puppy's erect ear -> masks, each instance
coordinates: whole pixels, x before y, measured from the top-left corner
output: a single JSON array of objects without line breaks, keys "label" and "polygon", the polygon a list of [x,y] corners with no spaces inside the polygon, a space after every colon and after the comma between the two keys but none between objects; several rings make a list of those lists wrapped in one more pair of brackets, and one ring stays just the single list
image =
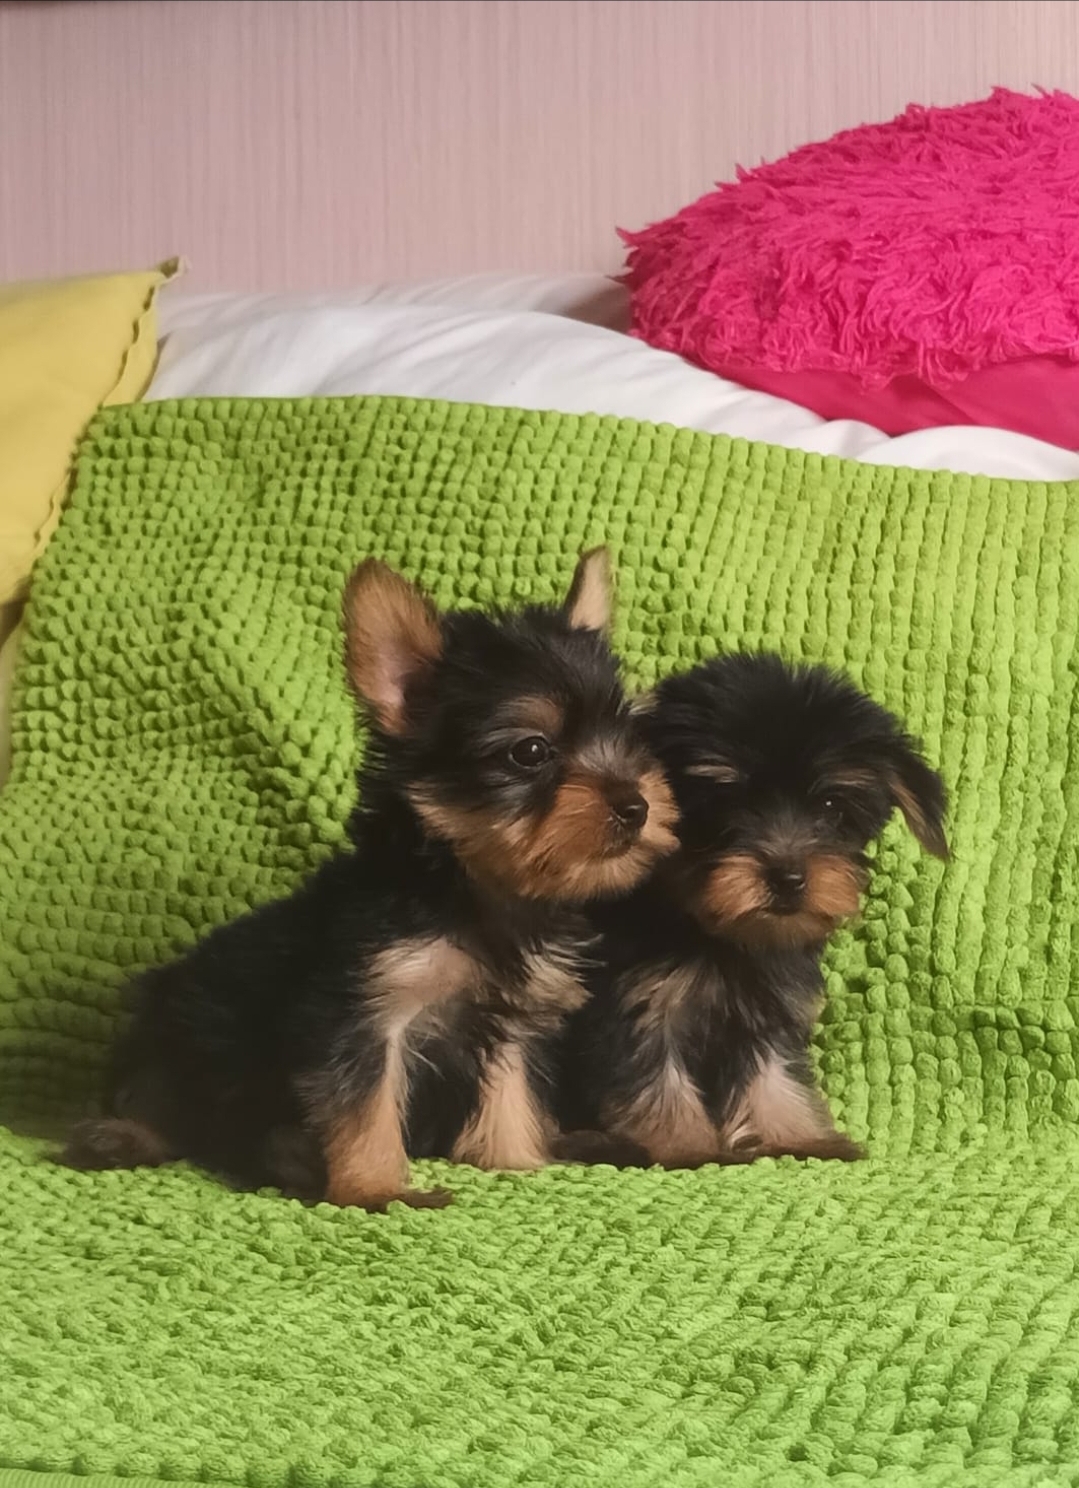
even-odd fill
[{"label": "puppy's erect ear", "polygon": [[344,602],[347,673],[354,691],[370,709],[377,723],[391,736],[407,733],[409,693],[441,656],[443,639],[439,616],[433,605],[419,590],[379,560],[367,559],[355,569],[346,588]]},{"label": "puppy's erect ear", "polygon": [[943,827],[947,806],[947,793],[941,777],[925,762],[911,741],[903,739],[887,766],[887,778],[892,799],[903,815],[912,833],[924,849],[943,860],[947,860],[950,854]]},{"label": "puppy's erect ear", "polygon": [[568,622],[572,628],[593,630],[605,634],[609,631],[612,606],[612,576],[609,552],[604,545],[585,552],[580,558],[563,609]]}]

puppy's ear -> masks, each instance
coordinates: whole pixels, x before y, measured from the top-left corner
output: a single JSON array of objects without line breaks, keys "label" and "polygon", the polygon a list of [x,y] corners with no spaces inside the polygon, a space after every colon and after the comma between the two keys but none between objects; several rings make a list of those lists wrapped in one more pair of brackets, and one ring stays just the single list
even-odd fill
[{"label": "puppy's ear", "polygon": [[609,631],[612,606],[612,576],[609,552],[604,545],[584,553],[579,559],[572,582],[563,606],[563,611],[570,626],[575,629],[589,629],[605,634]]},{"label": "puppy's ear", "polygon": [[950,853],[943,826],[947,805],[947,793],[942,779],[924,760],[911,741],[904,738],[899,742],[887,768],[887,778],[892,799],[901,812],[914,836],[923,848],[942,860],[948,860]]},{"label": "puppy's ear", "polygon": [[382,730],[396,737],[407,732],[409,694],[439,659],[444,640],[438,613],[429,600],[414,586],[377,559],[367,559],[355,569],[345,590],[344,607],[347,675],[356,694],[368,706]]}]

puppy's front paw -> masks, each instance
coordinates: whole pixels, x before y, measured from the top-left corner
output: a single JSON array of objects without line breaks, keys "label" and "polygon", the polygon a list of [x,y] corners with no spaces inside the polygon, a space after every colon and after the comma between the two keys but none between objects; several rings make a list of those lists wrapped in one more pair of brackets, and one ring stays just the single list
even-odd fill
[{"label": "puppy's front paw", "polygon": [[724,1157],[723,1162],[752,1161],[760,1157],[774,1157],[792,1156],[800,1160],[814,1159],[853,1162],[863,1160],[866,1156],[865,1149],[843,1133],[835,1131],[816,1138],[787,1143],[768,1144],[747,1149],[744,1155],[735,1155]]},{"label": "puppy's front paw", "polygon": [[454,1196],[452,1192],[441,1187],[437,1187],[429,1190],[409,1190],[395,1197],[401,1202],[412,1208],[421,1209],[443,1209],[453,1202]]},{"label": "puppy's front paw", "polygon": [[606,1165],[618,1168],[650,1167],[651,1160],[646,1150],[630,1139],[604,1132],[591,1130],[579,1130],[560,1134],[551,1142],[551,1155],[554,1162],[572,1164]]},{"label": "puppy's front paw", "polygon": [[867,1155],[865,1148],[851,1139],[845,1134],[837,1131],[822,1144],[822,1151],[818,1154],[823,1158],[828,1158],[841,1161],[852,1162],[864,1160]]},{"label": "puppy's front paw", "polygon": [[388,1193],[355,1193],[348,1196],[328,1195],[327,1201],[339,1207],[360,1208],[370,1213],[385,1214],[390,1204],[398,1202],[415,1209],[443,1209],[454,1200],[451,1191],[439,1188],[429,1190],[406,1189]]}]

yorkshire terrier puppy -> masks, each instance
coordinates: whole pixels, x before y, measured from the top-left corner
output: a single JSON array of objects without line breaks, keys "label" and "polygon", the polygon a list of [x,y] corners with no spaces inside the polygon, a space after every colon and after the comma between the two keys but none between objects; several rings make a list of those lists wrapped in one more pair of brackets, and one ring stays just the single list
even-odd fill
[{"label": "yorkshire terrier puppy", "polygon": [[[821,667],[791,667],[771,655],[728,655],[663,682],[644,706],[645,736],[668,778],[679,810],[679,850],[628,898],[593,911],[603,944],[592,1000],[571,1019],[566,1035],[562,1121],[570,1129],[559,1147],[563,1157],[683,1167],[785,1154],[854,1160],[861,1152],[836,1126],[812,1079],[807,1049],[823,996],[821,954],[833,930],[858,911],[869,873],[865,853],[897,806],[923,848],[945,859],[945,789],[896,720],[843,677]],[[612,1157],[611,1137],[622,1143],[621,1159]]]},{"label": "yorkshire terrier puppy", "polygon": [[410,1190],[407,1155],[446,1157],[486,1168],[531,1169],[549,1161],[551,1049],[566,1016],[586,999],[579,968],[591,934],[581,906],[598,897],[627,892],[674,846],[672,799],[625,700],[605,634],[610,604],[608,555],[600,548],[582,557],[564,605],[509,613],[439,612],[419,590],[377,560],[360,564],[347,587],[344,610],[347,674],[370,725],[350,849],[327,861],[300,890],[215,931],[182,959],[145,975],[136,986],[132,1022],[118,1044],[107,1117],[77,1126],[60,1161],[82,1168],[128,1167],[188,1159],[241,1187],[277,1186],[304,1198],[380,1210],[393,1198],[420,1207],[444,1204],[449,1195]]}]

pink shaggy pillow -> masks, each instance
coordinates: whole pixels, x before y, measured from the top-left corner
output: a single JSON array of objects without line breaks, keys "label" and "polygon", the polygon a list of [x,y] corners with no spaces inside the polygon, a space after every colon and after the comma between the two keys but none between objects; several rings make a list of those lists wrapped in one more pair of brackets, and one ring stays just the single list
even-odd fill
[{"label": "pink shaggy pillow", "polygon": [[892,434],[942,424],[980,424],[1006,428],[1079,449],[1079,100],[1058,92],[1032,97],[997,88],[989,99],[956,108],[911,108],[890,123],[851,130],[738,176],[672,217],[636,233],[624,233],[635,334],[654,346],[675,351],[724,377],[795,401],[828,418],[860,418]]}]

